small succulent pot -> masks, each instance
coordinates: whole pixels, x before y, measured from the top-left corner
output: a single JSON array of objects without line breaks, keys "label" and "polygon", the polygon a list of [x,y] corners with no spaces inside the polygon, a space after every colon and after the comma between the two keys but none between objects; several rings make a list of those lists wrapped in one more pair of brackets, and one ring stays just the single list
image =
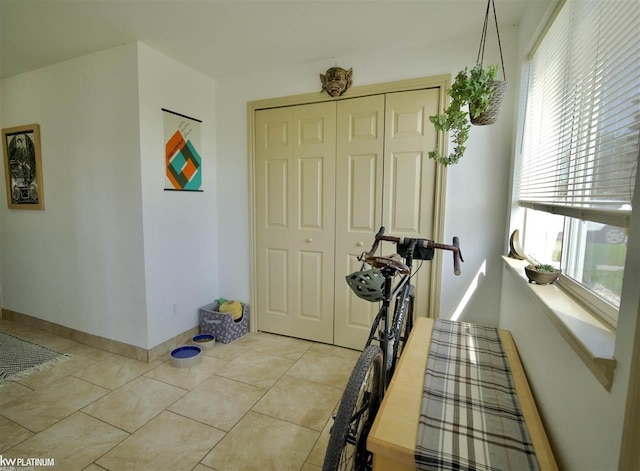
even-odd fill
[{"label": "small succulent pot", "polygon": [[556,270],[552,271],[536,269],[535,267],[530,265],[525,267],[525,273],[530,283],[535,283],[540,285],[544,285],[553,283],[557,280],[561,273],[561,270]]}]

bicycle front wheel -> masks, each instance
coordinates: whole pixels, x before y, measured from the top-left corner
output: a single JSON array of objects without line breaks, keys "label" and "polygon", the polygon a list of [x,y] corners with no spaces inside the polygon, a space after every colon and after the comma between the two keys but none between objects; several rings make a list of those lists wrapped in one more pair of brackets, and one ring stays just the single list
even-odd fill
[{"label": "bicycle front wheel", "polygon": [[365,349],[356,363],[346,387],[330,435],[323,466],[323,471],[372,470],[372,456],[366,449],[366,440],[381,401],[382,389],[382,352],[380,348],[372,345]]}]

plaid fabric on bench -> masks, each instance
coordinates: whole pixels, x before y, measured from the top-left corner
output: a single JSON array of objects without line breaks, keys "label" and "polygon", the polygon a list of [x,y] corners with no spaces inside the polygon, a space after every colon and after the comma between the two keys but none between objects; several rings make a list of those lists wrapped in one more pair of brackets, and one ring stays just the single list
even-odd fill
[{"label": "plaid fabric on bench", "polygon": [[503,349],[497,329],[467,323],[442,320],[436,320],[428,356],[415,456],[417,470],[539,470],[538,464],[517,398],[506,355]]}]

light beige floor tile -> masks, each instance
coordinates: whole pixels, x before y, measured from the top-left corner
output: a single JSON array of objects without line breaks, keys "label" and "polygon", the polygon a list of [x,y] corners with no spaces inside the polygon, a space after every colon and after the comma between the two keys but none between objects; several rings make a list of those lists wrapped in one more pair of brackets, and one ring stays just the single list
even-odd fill
[{"label": "light beige floor tile", "polygon": [[131,433],[135,431],[183,396],[187,391],[165,383],[144,377],[140,377],[135,379],[84,408],[82,411],[126,431]]},{"label": "light beige floor tile", "polygon": [[26,331],[20,336],[29,341],[36,344],[58,352],[64,352],[76,342],[66,338],[57,336],[48,332],[36,329],[31,330],[33,331]]},{"label": "light beige floor tile", "polygon": [[4,452],[15,445],[27,439],[33,435],[33,433],[13,422],[5,418],[0,416],[0,453]]},{"label": "light beige floor tile", "polygon": [[301,469],[301,471],[321,471],[322,468],[320,466],[316,466],[308,462],[307,461]]},{"label": "light beige floor tile", "polygon": [[169,410],[220,429],[228,432],[264,394],[267,390],[247,384],[214,375],[191,392],[171,406]]},{"label": "light beige floor tile", "polygon": [[228,361],[230,361],[238,357],[247,351],[248,347],[235,343],[224,344],[216,342],[213,348],[203,351],[204,355],[217,358]]},{"label": "light beige floor tile", "polygon": [[344,348],[332,345],[325,344],[319,343],[313,343],[309,349],[309,352],[338,357],[349,361],[353,361],[354,366],[361,353],[361,351]]},{"label": "light beige floor tile", "polygon": [[81,470],[126,438],[129,434],[98,420],[79,412],[68,417],[9,450],[3,457],[22,457],[55,458],[55,469],[68,471]]},{"label": "light beige floor tile", "polygon": [[250,350],[244,354],[227,364],[224,368],[217,372],[217,375],[254,385],[263,388],[269,388],[293,365],[294,361]]},{"label": "light beige floor tile", "polygon": [[97,364],[94,360],[79,356],[72,356],[57,364],[53,365],[42,371],[36,372],[23,379],[15,380],[19,383],[32,389],[38,389],[62,378]]},{"label": "light beige floor tile", "polygon": [[202,355],[202,362],[196,365],[188,368],[179,368],[173,367],[168,360],[145,374],[145,376],[165,382],[184,389],[191,390],[195,388],[225,366],[228,361]]},{"label": "light beige floor tile", "polygon": [[252,350],[293,360],[299,359],[311,346],[312,342],[299,339],[282,336],[266,334],[262,334],[259,341],[253,343],[248,346]]},{"label": "light beige floor tile", "polygon": [[254,411],[319,431],[323,429],[330,415],[342,394],[342,390],[334,387],[291,376],[285,375],[275,384],[253,408]]},{"label": "light beige floor tile", "polygon": [[113,353],[86,345],[74,342],[74,344],[67,349],[64,353],[69,353],[75,356],[79,355],[97,362],[101,362],[107,360],[111,360],[120,356]]},{"label": "light beige floor tile", "polygon": [[150,364],[121,356],[117,355],[107,361],[96,363],[94,366],[72,374],[76,377],[111,390],[114,390],[135,378],[158,366],[160,362]]},{"label": "light beige floor tile", "polygon": [[320,467],[322,467],[326,450],[328,443],[330,437],[328,433],[322,433],[315,444],[311,452],[307,458],[307,463]]},{"label": "light beige floor tile", "polygon": [[37,333],[41,331],[32,327],[22,324],[10,321],[2,320],[2,323],[0,327],[0,331],[8,333],[17,337],[20,337],[25,339],[29,336],[37,335]]},{"label": "light beige floor tile", "polygon": [[328,355],[314,351],[307,351],[292,367],[287,373],[289,375],[309,380],[343,389],[346,385],[356,361],[336,356]]},{"label": "light beige floor tile", "polygon": [[216,471],[211,468],[202,464],[198,464],[193,470],[194,471]]},{"label": "light beige floor tile", "polygon": [[0,385],[0,405],[13,401],[17,398],[29,393],[33,390],[15,382],[9,381]]},{"label": "light beige floor tile", "polygon": [[5,319],[0,318],[0,331],[3,332],[7,332],[13,328],[16,324],[15,322],[9,321]]},{"label": "light beige floor tile", "polygon": [[263,342],[267,342],[272,335],[267,333],[259,332],[250,332],[244,336],[234,341],[229,345],[239,345],[245,347],[249,347],[257,345]]},{"label": "light beige floor tile", "polygon": [[83,471],[108,471],[103,468],[99,466],[94,463],[91,464],[85,468],[84,469]]},{"label": "light beige floor tile", "polygon": [[28,429],[35,432],[39,432],[65,417],[82,408],[108,393],[109,391],[103,388],[70,376],[61,379],[3,405],[0,414]]},{"label": "light beige floor tile", "polygon": [[96,461],[97,464],[111,471],[168,470],[176,471],[193,469],[216,443],[224,436],[224,432],[172,413],[165,411],[129,437],[112,450]]},{"label": "light beige floor tile", "polygon": [[250,411],[220,442],[201,462],[219,471],[229,471],[274,470],[283,471],[292,470],[299,471],[320,433],[270,417]]}]

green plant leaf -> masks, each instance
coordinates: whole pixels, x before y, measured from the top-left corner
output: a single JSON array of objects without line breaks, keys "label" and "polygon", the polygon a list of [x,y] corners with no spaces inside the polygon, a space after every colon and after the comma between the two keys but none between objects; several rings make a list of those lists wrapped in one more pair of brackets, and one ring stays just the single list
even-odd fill
[{"label": "green plant leaf", "polygon": [[452,98],[449,106],[440,114],[428,117],[437,131],[450,132],[450,137],[454,145],[453,151],[447,156],[442,156],[438,147],[428,153],[429,158],[435,159],[445,166],[457,163],[467,149],[464,145],[469,136],[470,124],[468,118],[470,113],[475,119],[487,110],[490,102],[492,91],[490,82],[494,80],[497,74],[498,65],[490,65],[485,69],[480,63],[470,70],[466,68],[458,72],[454,81],[447,93]]}]

